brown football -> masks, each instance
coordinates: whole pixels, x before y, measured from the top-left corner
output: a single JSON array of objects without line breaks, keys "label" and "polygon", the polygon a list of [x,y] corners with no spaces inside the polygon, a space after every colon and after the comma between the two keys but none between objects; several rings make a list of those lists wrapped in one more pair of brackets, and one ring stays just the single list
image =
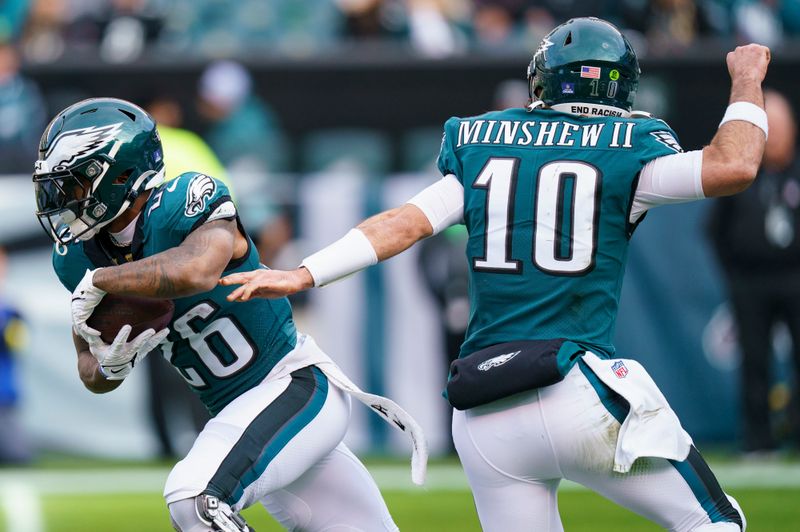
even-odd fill
[{"label": "brown football", "polygon": [[87,321],[87,325],[99,331],[104,342],[110,344],[124,325],[131,325],[132,329],[129,340],[134,338],[142,332],[150,328],[160,331],[169,325],[174,312],[174,305],[171,300],[150,298],[135,296],[107,294],[95,309]]}]

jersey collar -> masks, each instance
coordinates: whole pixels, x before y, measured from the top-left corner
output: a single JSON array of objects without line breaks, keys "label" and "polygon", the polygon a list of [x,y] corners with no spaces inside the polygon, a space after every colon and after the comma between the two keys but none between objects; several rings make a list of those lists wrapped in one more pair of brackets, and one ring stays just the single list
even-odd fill
[{"label": "jersey collar", "polygon": [[140,211],[136,216],[125,228],[118,232],[114,232],[108,231],[111,242],[119,247],[126,247],[132,244],[136,227],[139,219],[142,215]]}]

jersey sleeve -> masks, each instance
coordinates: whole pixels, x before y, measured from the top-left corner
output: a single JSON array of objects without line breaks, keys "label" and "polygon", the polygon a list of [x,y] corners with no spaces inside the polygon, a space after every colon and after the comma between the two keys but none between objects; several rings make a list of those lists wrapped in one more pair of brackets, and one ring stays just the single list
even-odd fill
[{"label": "jersey sleeve", "polygon": [[649,118],[644,120],[638,125],[637,130],[639,138],[637,145],[637,152],[642,166],[656,158],[677,153],[681,153],[684,151],[679,142],[676,134],[668,124],[660,119]]},{"label": "jersey sleeve", "polygon": [[70,244],[66,248],[66,253],[62,254],[58,252],[57,246],[53,246],[52,261],[53,268],[60,282],[69,292],[73,292],[85,274],[86,270],[91,270],[96,268],[82,249],[83,244],[79,242]]},{"label": "jersey sleeve", "polygon": [[237,211],[227,186],[221,181],[207,175],[193,172],[187,172],[161,187],[146,208],[147,238],[152,240],[154,250],[161,251],[178,245],[196,228],[211,221],[223,219],[237,219]]},{"label": "jersey sleeve", "polygon": [[461,165],[456,156],[454,145],[454,137],[458,132],[459,119],[456,117],[452,117],[446,121],[439,155],[437,159],[437,165],[439,170],[443,176],[450,174],[455,175],[458,180],[463,183],[462,176]]}]

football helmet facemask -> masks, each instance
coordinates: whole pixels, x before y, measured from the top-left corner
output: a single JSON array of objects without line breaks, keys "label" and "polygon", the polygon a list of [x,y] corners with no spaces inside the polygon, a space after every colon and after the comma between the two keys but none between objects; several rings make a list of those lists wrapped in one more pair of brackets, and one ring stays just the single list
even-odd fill
[{"label": "football helmet facemask", "polygon": [[532,102],[540,101],[545,105],[557,110],[577,114],[617,116],[627,116],[631,109],[638,85],[640,70],[636,55],[630,43],[616,27],[606,21],[592,17],[572,19],[554,29],[543,38],[528,67],[529,94]]},{"label": "football helmet facemask", "polygon": [[60,112],[48,125],[41,138],[38,157],[33,175],[37,209],[36,214],[44,229],[57,244],[65,245],[75,240],[87,240],[125,211],[142,191],[159,186],[164,180],[164,166],[162,148],[154,120],[141,108],[124,100],[112,98],[93,98],[78,102]]}]

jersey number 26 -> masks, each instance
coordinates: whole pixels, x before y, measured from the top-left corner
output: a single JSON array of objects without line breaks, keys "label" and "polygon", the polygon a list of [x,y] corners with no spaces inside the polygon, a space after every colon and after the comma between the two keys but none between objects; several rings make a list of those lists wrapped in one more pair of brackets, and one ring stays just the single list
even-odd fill
[{"label": "jersey number 26", "polygon": [[[218,308],[212,301],[203,301],[194,306],[173,322],[173,328],[184,340],[188,340],[191,349],[196,353],[211,376],[220,379],[230,377],[247,367],[253,360],[257,352],[257,348],[244,330],[232,316],[215,317]],[[210,384],[192,367],[176,367],[183,378],[194,388],[205,388]],[[173,347],[171,342],[162,343],[165,358],[173,365]]]}]

